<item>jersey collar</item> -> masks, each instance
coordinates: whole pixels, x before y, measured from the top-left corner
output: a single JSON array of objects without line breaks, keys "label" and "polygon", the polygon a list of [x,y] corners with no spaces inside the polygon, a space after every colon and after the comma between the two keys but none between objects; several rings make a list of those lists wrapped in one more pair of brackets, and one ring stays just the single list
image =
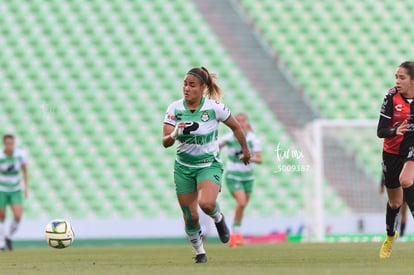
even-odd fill
[{"label": "jersey collar", "polygon": [[[205,97],[203,95],[200,102],[200,103],[198,107],[195,111],[196,112],[198,112],[202,107],[205,101]],[[184,107],[187,112],[187,110],[190,111],[189,107],[188,109],[187,102],[185,100],[184,98]]]}]

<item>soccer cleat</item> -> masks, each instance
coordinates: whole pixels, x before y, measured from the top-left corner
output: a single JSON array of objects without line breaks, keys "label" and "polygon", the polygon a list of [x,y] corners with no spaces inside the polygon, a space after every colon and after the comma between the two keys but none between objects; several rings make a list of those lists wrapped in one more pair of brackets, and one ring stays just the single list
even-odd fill
[{"label": "soccer cleat", "polygon": [[243,238],[241,234],[230,234],[229,247],[234,247],[238,246],[243,245]]},{"label": "soccer cleat", "polygon": [[236,239],[236,234],[230,234],[229,247],[235,247],[237,246]]},{"label": "soccer cleat", "polygon": [[7,249],[11,251],[13,250],[13,244],[11,239],[9,238],[5,238],[5,241]]},{"label": "soccer cleat", "polygon": [[235,238],[236,245],[241,246],[239,245],[243,245],[243,238],[241,234],[237,234],[236,233]]},{"label": "soccer cleat", "polygon": [[223,214],[222,213],[222,218],[220,222],[216,223],[215,223],[219,237],[222,243],[226,243],[229,242],[230,236],[230,232],[225,221],[225,218]]},{"label": "soccer cleat", "polygon": [[385,259],[390,258],[392,251],[392,247],[394,243],[398,238],[398,232],[395,231],[395,232],[394,236],[389,236],[387,235],[385,240],[382,245],[380,249],[379,257],[382,259]]},{"label": "soccer cleat", "polygon": [[205,263],[207,262],[207,258],[206,254],[202,253],[204,254],[198,254],[193,258],[195,259],[195,263]]}]

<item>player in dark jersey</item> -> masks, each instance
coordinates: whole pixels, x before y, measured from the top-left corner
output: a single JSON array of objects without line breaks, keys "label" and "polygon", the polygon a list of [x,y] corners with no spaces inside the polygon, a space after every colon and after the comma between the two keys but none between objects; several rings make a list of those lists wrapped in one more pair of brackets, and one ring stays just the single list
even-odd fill
[{"label": "player in dark jersey", "polygon": [[378,138],[384,138],[383,155],[383,170],[388,198],[386,213],[386,227],[387,235],[385,240],[380,249],[380,258],[384,259],[391,257],[392,248],[393,244],[398,237],[395,227],[395,222],[404,198],[412,213],[414,209],[414,114],[414,62],[406,62],[402,63],[397,69],[395,76],[396,80],[395,82],[396,86],[387,91],[382,106],[377,131]]}]

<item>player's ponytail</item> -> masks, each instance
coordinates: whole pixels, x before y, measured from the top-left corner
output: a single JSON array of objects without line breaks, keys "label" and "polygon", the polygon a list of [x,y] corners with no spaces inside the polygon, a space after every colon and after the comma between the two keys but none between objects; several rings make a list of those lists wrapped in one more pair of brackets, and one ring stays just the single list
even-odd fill
[{"label": "player's ponytail", "polygon": [[222,92],[220,88],[216,83],[215,81],[216,75],[209,72],[205,67],[200,67],[202,68],[193,68],[186,73],[190,74],[196,77],[200,80],[202,85],[206,85],[206,87],[204,91],[204,95],[211,99],[215,100],[220,101],[222,97]]},{"label": "player's ponytail", "polygon": [[207,68],[203,67],[200,68],[203,70],[206,75],[206,81],[207,89],[205,90],[205,94],[210,98],[215,100],[220,101],[222,97],[222,92],[219,86],[215,83],[216,74],[213,74],[208,71]]}]

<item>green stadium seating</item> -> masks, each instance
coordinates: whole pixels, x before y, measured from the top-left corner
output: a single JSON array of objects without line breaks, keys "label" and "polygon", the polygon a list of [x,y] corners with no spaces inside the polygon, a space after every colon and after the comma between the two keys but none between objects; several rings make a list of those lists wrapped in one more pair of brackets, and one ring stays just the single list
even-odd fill
[{"label": "green stadium seating", "polygon": [[[409,41],[413,38],[412,32],[408,31],[409,26],[401,18],[410,18],[413,1],[393,1],[389,0],[377,2],[369,1],[331,1],[327,0],[317,1],[267,1],[239,0],[240,4],[251,18],[263,37],[280,57],[325,118],[366,119],[377,119],[385,91],[394,85],[393,77],[395,68],[402,62],[411,59],[411,49]],[[380,172],[380,144],[375,139],[375,132],[368,132],[358,137],[348,134],[344,138],[361,161],[372,175],[378,176]],[[364,141],[355,140],[360,138]]]},{"label": "green stadium seating", "polygon": [[[235,113],[247,110],[262,141],[265,165],[256,167],[256,190],[248,214],[259,216],[300,214],[303,204],[301,191],[302,175],[293,173],[277,174],[273,173],[275,143],[282,142],[285,147],[292,146],[292,140],[235,64],[194,5],[190,0],[169,1],[157,0],[149,1],[107,0],[79,1],[38,0],[34,1],[5,1],[0,4],[0,81],[3,96],[0,102],[0,121],[3,129],[16,134],[20,145],[29,151],[31,196],[26,202],[27,217],[57,217],[68,214],[75,218],[102,217],[134,217],[179,216],[180,212],[176,199],[172,178],[174,149],[163,149],[161,143],[162,119],[168,104],[181,97],[182,76],[189,68],[202,65],[219,74],[219,83],[225,92],[224,100]],[[226,212],[235,206],[227,190],[219,201]],[[347,209],[337,197],[328,208],[338,213]],[[283,36],[286,42],[295,41],[302,28],[298,26],[296,32],[288,32]],[[297,21],[300,17],[282,3],[286,16],[291,16]],[[289,30],[290,24],[281,20],[279,26],[281,30]],[[267,15],[260,24],[273,22],[273,15]],[[296,51],[307,52],[307,47],[303,43]],[[256,18],[262,14],[261,9],[255,7],[251,12],[258,12]],[[286,48],[286,55],[292,49]]]}]

